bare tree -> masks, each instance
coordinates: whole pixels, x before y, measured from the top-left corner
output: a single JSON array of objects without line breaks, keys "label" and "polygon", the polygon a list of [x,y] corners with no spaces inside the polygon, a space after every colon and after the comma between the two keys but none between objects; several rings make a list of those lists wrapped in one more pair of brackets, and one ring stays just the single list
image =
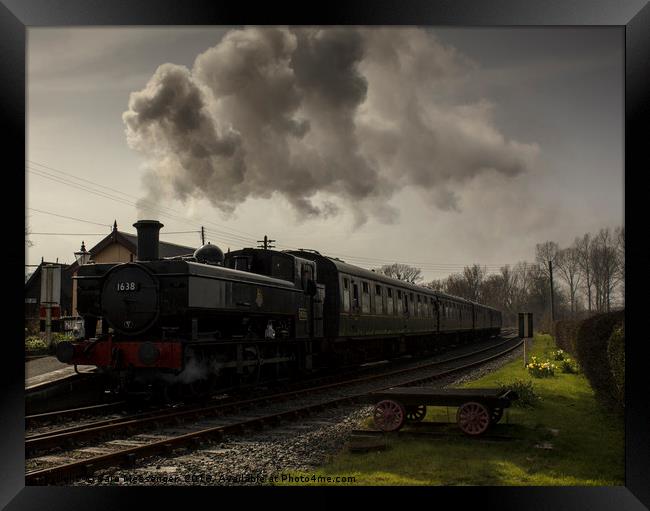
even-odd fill
[{"label": "bare tree", "polygon": [[420,268],[415,267],[400,263],[394,263],[389,265],[385,265],[379,268],[374,269],[375,272],[410,283],[416,283],[423,280]]},{"label": "bare tree", "polygon": [[493,274],[488,276],[482,281],[480,293],[481,299],[481,303],[497,308],[504,311],[507,310],[505,306],[505,297],[503,280],[503,276],[499,274]]},{"label": "bare tree", "polygon": [[569,288],[570,308],[571,314],[574,315],[576,311],[576,296],[581,279],[578,249],[574,246],[559,251],[556,256],[555,263],[559,275]]},{"label": "bare tree", "polygon": [[582,238],[576,238],[574,242],[574,246],[577,252],[579,267],[584,287],[587,295],[588,311],[591,312],[593,305],[593,292],[594,280],[592,260],[593,251],[592,247],[594,242],[590,234],[586,233]]},{"label": "bare tree", "polygon": [[592,269],[594,276],[594,281],[596,292],[596,303],[598,311],[605,311],[609,312],[611,307],[611,294],[618,280],[618,265],[619,261],[616,243],[609,228],[605,229],[601,229],[596,237],[592,249]]},{"label": "bare tree", "polygon": [[445,292],[445,288],[444,281],[440,279],[435,279],[423,285],[423,287],[425,287],[434,291],[441,292]]},{"label": "bare tree", "polygon": [[526,262],[518,262],[514,269],[514,273],[516,280],[516,284],[513,289],[513,308],[523,312],[528,302],[528,298],[532,287],[532,283],[539,270],[537,266]]},{"label": "bare tree", "polygon": [[445,282],[445,292],[449,294],[467,299],[470,299],[471,292],[468,285],[467,281],[461,273],[455,273],[450,275],[449,275]]},{"label": "bare tree", "polygon": [[515,298],[515,293],[518,280],[517,275],[510,267],[511,266],[507,265],[502,267],[500,271],[502,287],[502,297],[501,301],[505,310],[511,311],[512,309]]},{"label": "bare tree", "polygon": [[624,306],[625,300],[625,230],[624,225],[620,227],[615,230],[616,244],[617,253],[618,261],[618,278],[620,283],[621,289],[620,288],[622,302]]},{"label": "bare tree", "polygon": [[555,259],[559,251],[559,247],[557,243],[551,241],[547,241],[536,245],[536,262],[540,265],[540,269],[548,276],[550,276],[549,265],[549,261],[553,262]]},{"label": "bare tree", "polygon": [[467,299],[477,302],[481,302],[481,288],[487,272],[487,269],[475,264],[470,267],[464,267],[463,276],[466,282],[467,292]]}]

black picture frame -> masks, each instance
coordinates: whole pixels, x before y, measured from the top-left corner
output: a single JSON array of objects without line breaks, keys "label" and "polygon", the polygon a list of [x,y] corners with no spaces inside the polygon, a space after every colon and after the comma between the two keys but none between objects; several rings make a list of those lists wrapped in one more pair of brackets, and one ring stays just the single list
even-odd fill
[{"label": "black picture frame", "polygon": [[[26,27],[39,26],[126,25],[236,25],[244,24],[343,25],[546,26],[617,26],[625,28],[625,221],[627,233],[626,267],[630,277],[626,283],[626,348],[625,487],[447,487],[411,489],[424,501],[406,501],[418,506],[452,506],[459,509],[469,504],[506,509],[650,509],[650,403],[646,375],[641,291],[647,288],[648,257],[641,247],[645,233],[643,209],[644,175],[650,168],[645,132],[650,124],[650,7],[647,0],[488,0],[417,0],[349,2],[333,1],[320,5],[261,3],[257,5],[211,0],[179,1],[169,0],[0,0],[0,109],[5,135],[10,139],[3,152],[6,179],[17,181],[15,190],[25,186],[19,169],[25,168],[25,55]],[[23,302],[11,283],[6,291],[11,308],[5,311],[8,326],[3,344],[2,396],[0,470],[0,504],[10,509],[113,509],[136,505],[192,508],[204,502],[214,509],[260,493],[271,497],[279,488],[258,488],[252,495],[249,488],[132,488],[24,487],[24,354],[21,342]],[[4,246],[9,255],[10,281],[19,279],[16,270],[25,257],[12,200],[5,216],[15,235]],[[313,493],[324,489],[301,489],[290,498],[293,505],[313,506]],[[340,488],[336,499],[349,498],[356,489]],[[278,504],[291,502],[278,495]],[[377,489],[381,497],[386,489]]]}]

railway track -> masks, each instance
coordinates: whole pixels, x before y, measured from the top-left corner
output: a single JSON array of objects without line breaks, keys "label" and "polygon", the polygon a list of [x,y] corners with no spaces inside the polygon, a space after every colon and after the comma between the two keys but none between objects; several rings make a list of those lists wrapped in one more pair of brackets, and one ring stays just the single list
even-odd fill
[{"label": "railway track", "polygon": [[104,413],[114,410],[118,410],[124,408],[129,404],[125,401],[114,401],[116,402],[105,403],[75,408],[58,410],[50,412],[29,415],[25,416],[25,428],[31,428],[40,423],[57,422],[68,419],[76,419],[80,417]]},{"label": "railway track", "polygon": [[[438,361],[320,386],[235,402],[161,412],[155,411],[121,420],[115,419],[28,437],[26,441],[26,455],[31,455],[48,448],[75,443],[85,439],[124,432],[131,433],[156,427],[156,435],[137,434],[128,440],[112,440],[101,446],[78,449],[67,457],[58,455],[27,459],[30,469],[26,474],[26,484],[45,484],[69,481],[75,478],[91,475],[97,469],[120,465],[133,466],[136,459],[161,453],[170,453],[177,449],[200,443],[203,439],[218,439],[228,434],[275,425],[286,420],[293,420],[332,406],[362,401],[368,392],[399,385],[417,385],[472,368],[499,357],[519,347],[522,342],[513,336],[494,345],[462,355],[451,356]],[[192,425],[180,425],[184,421],[193,421]],[[70,462],[73,457],[81,458]]]}]

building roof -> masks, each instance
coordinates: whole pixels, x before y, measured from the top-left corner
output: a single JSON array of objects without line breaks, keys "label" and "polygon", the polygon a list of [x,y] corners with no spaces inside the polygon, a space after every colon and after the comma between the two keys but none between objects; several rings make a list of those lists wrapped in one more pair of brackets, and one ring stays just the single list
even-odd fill
[{"label": "building roof", "polygon": [[[159,253],[160,257],[172,257],[184,255],[189,255],[193,254],[197,247],[191,247],[160,241],[159,244]],[[133,253],[137,252],[137,234],[126,233],[118,231],[118,233],[127,239],[133,247]]]}]

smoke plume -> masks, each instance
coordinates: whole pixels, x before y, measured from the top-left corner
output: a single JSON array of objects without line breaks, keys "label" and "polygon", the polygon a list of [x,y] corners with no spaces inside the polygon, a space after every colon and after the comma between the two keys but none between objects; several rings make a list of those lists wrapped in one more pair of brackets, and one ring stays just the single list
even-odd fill
[{"label": "smoke plume", "polygon": [[231,31],[215,46],[198,55],[191,70],[171,63],[160,65],[143,90],[131,94],[128,111],[123,114],[129,145],[147,156],[148,170],[143,180],[149,193],[141,202],[142,209],[166,196],[185,201],[190,198],[205,198],[222,211],[230,214],[248,198],[270,198],[277,194],[287,199],[300,216],[335,215],[341,207],[353,212],[359,225],[371,215],[383,222],[393,221],[398,213],[389,204],[390,197],[405,186],[416,186],[436,208],[459,209],[455,187],[488,170],[510,177],[530,169],[539,147],[504,138],[492,121],[492,105],[487,101],[466,102],[459,93],[474,64],[438,41],[432,33],[421,29],[291,28],[249,28]]}]

